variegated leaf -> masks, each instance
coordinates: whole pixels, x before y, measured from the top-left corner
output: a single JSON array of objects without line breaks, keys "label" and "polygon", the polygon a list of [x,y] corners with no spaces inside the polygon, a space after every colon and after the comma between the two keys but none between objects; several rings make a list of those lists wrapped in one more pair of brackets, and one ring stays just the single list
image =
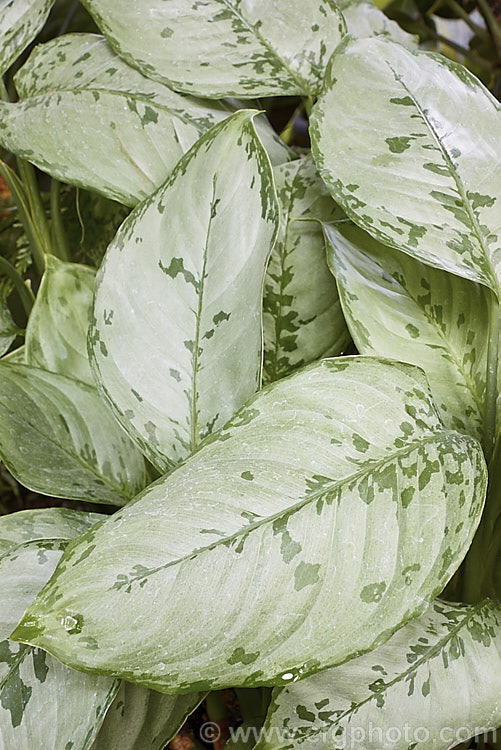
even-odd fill
[{"label": "variegated leaf", "polygon": [[450,604],[436,600],[425,613],[400,630],[383,646],[342,666],[327,670],[275,693],[257,750],[277,750],[289,748],[324,748],[328,750],[363,748],[367,750],[446,750],[469,738],[497,728],[501,723],[501,606],[489,601],[472,606]]},{"label": "variegated leaf", "polygon": [[105,720],[91,750],[163,750],[204,697],[204,693],[196,693],[178,696],[164,694],[122,681],[119,692],[107,713]]},{"label": "variegated leaf", "polygon": [[144,461],[142,456],[113,417],[95,389],[79,381],[27,366],[2,362],[0,368],[0,455],[7,468],[20,483],[37,492],[58,497],[122,505],[143,488],[146,482]]},{"label": "variegated leaf", "polygon": [[344,16],[348,32],[352,37],[361,38],[379,36],[385,37],[408,47],[417,48],[419,41],[418,37],[405,31],[394,21],[384,14],[372,0],[339,0],[338,5]]},{"label": "variegated leaf", "polygon": [[34,39],[43,27],[55,0],[2,0],[0,7],[0,74],[3,74]]},{"label": "variegated leaf", "polygon": [[325,92],[315,107],[311,130],[314,156],[320,171],[335,198],[358,224],[380,241],[435,266],[489,286],[497,294],[501,283],[501,214],[498,201],[501,197],[501,168],[497,157],[501,135],[500,105],[473,75],[461,66],[435,54],[412,51],[381,38],[351,40],[335,54],[328,74]]},{"label": "variegated leaf", "polygon": [[0,357],[4,355],[8,351],[16,336],[20,331],[14,323],[7,305],[0,299]]},{"label": "variegated leaf", "polygon": [[[7,536],[13,546],[0,557],[0,748],[7,750],[59,749],[89,750],[95,736],[118,687],[117,682],[111,678],[90,676],[68,669],[42,650],[21,645],[8,640],[9,634],[27,607],[50,577],[68,541],[100,519],[97,515],[59,509],[52,509],[45,511],[23,512],[0,518],[0,538]],[[29,542],[26,524],[37,534],[32,525],[36,518],[44,532],[53,532],[55,538],[33,538]]]},{"label": "variegated leaf", "polygon": [[48,508],[42,509],[26,510],[0,516],[0,557],[17,546],[25,542],[46,539],[69,539],[76,538],[82,534],[95,523],[103,518],[103,514],[76,511],[64,508]]},{"label": "variegated leaf", "polygon": [[[206,130],[232,113],[233,107],[224,102],[204,101],[180,95],[164,85],[153,82],[128,65],[112,51],[102,36],[90,34],[75,34],[60,37],[36,48],[15,79],[22,101],[14,104],[0,102],[0,143],[10,151],[28,159],[42,169],[65,182],[96,190],[111,198],[132,206],[147,197],[164,182],[179,159]],[[273,158],[279,163],[287,160],[287,149],[272,132],[265,119],[260,118],[258,127]]]},{"label": "variegated leaf", "polygon": [[337,280],[343,309],[357,349],[363,354],[375,354],[416,364],[425,370],[444,424],[450,428],[481,438],[483,429],[485,384],[487,361],[488,300],[485,287],[441,270],[430,267],[403,253],[381,244],[349,221],[325,227],[329,246],[328,257]]},{"label": "variegated leaf", "polygon": [[27,364],[74,378],[95,387],[95,382],[89,366],[86,341],[90,321],[95,279],[95,270],[81,264],[60,262],[55,256],[48,255],[46,259],[46,268],[28,324],[26,334],[26,360]]},{"label": "variegated leaf", "polygon": [[175,0],[167,3],[162,0],[143,0],[124,6],[113,0],[85,0],[84,4],[92,15],[112,46],[125,60],[148,76],[190,94],[220,98],[227,96],[255,97],[277,94],[315,94],[321,89],[326,65],[345,32],[344,20],[334,0],[305,0],[301,2],[256,0]]},{"label": "variegated leaf", "polygon": [[97,282],[93,324],[89,335],[91,359],[99,384],[123,425],[160,470],[165,472],[196,449],[201,439],[219,427],[254,393],[259,384],[262,352],[261,299],[264,271],[278,225],[278,209],[269,161],[255,131],[251,111],[242,110],[210,130],[179,163],[165,186],[131,213],[109,248]]},{"label": "variegated leaf", "polygon": [[319,176],[311,156],[275,167],[274,174],[281,215],[280,230],[270,258],[264,285],[263,317],[265,350],[264,357],[264,382],[271,382],[288,374],[292,371],[321,357],[340,354],[350,340],[340,305],[336,285],[327,265],[325,254],[325,243],[321,227],[316,221],[296,221],[296,219],[315,219],[331,221],[340,213]]},{"label": "variegated leaf", "polygon": [[[381,645],[404,623],[423,612],[427,603],[439,593],[465,554],[482,511],[486,480],[484,459],[477,440],[448,430],[440,422],[422,371],[410,365],[362,357],[327,359],[263,390],[192,457],[103,524],[82,536],[65,555],[52,579],[27,612],[12,638],[47,649],[69,666],[119,675],[133,682],[170,692],[189,692],[233,685],[285,684]],[[92,639],[98,649],[84,649],[82,639]]]}]

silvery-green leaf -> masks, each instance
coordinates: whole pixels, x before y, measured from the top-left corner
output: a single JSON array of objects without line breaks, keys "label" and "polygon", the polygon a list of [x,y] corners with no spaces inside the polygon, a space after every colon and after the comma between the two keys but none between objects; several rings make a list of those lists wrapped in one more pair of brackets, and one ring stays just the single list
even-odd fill
[{"label": "silvery-green leaf", "polygon": [[17,327],[14,323],[8,308],[5,303],[0,300],[0,357],[4,355],[9,349],[19,331]]},{"label": "silvery-green leaf", "polygon": [[[131,206],[148,196],[164,182],[179,159],[206,130],[229,115],[233,108],[229,103],[196,99],[178,94],[166,86],[146,78],[116,55],[101,36],[90,34],[73,34],[58,38],[36,48],[15,79],[22,100],[16,104],[0,102],[0,143],[11,152],[28,159],[42,169],[65,182],[91,189]],[[278,163],[287,160],[288,150],[273,132],[265,118],[260,117],[258,126],[273,159]]]},{"label": "silvery-green leaf", "polygon": [[497,165],[501,128],[500,105],[475,77],[463,67],[436,54],[412,51],[381,38],[351,40],[334,55],[327,77],[326,88],[314,111],[311,130],[314,155],[320,172],[335,198],[358,224],[380,241],[416,257],[424,262],[489,286],[497,293],[501,280],[501,255],[499,248],[501,233],[501,176]]},{"label": "silvery-green leaf", "polygon": [[0,516],[0,557],[9,550],[25,542],[43,539],[68,539],[78,537],[94,524],[103,518],[103,514],[76,511],[64,508],[47,508],[43,509],[25,510],[6,515]]},{"label": "silvery-green leaf", "polygon": [[344,313],[358,351],[363,354],[375,354],[415,364],[425,369],[431,389],[445,425],[453,429],[482,438],[485,384],[487,361],[488,300],[485,287],[462,278],[424,264],[405,254],[379,243],[361,229],[349,222],[325,226],[329,261],[336,277]]},{"label": "silvery-green leaf", "polygon": [[341,212],[330,196],[318,174],[311,156],[275,167],[274,175],[281,214],[279,234],[268,265],[264,287],[263,315],[265,350],[264,357],[264,381],[270,382],[286,375],[292,371],[321,357],[340,354],[350,339],[341,309],[335,281],[328,268],[325,256],[325,243],[321,226],[317,221],[296,221],[296,219],[317,219],[330,222]]},{"label": "silvery-green leaf", "polygon": [[0,73],[3,74],[34,39],[44,25],[53,4],[55,0],[2,0],[0,7]]},{"label": "silvery-green leaf", "polygon": [[330,57],[345,33],[344,20],[334,0],[305,0],[299,4],[286,0],[206,0],[202,3],[185,0],[143,0],[124,6],[111,0],[85,0],[85,5],[112,46],[125,60],[148,76],[190,94],[220,98],[227,96],[256,97],[270,95],[315,94],[321,89],[325,70]]},{"label": "silvery-green leaf", "polygon": [[448,750],[466,739],[497,728],[501,723],[501,606],[489,601],[472,606],[450,604],[436,600],[424,614],[401,629],[385,644],[374,651],[333,669],[329,669],[276,692],[257,749],[320,748],[331,750],[362,747],[366,750]]},{"label": "silvery-green leaf", "polygon": [[49,254],[46,259],[46,268],[28,324],[26,334],[26,360],[27,364],[80,380],[95,387],[95,382],[89,366],[86,341],[90,321],[95,279],[95,270],[81,264],[63,262]]},{"label": "silvery-green leaf", "polygon": [[23,365],[1,362],[0,367],[0,455],[7,468],[20,483],[34,491],[58,497],[122,505],[145,486],[145,469],[143,457],[114,418],[95,389],[79,381],[57,374]]},{"label": "silvery-green leaf", "polygon": [[116,681],[107,677],[95,677],[70,670],[42,650],[8,641],[9,634],[23,613],[53,572],[69,539],[77,535],[100,518],[95,514],[73,513],[75,521],[69,521],[70,510],[61,515],[59,524],[55,508],[48,511],[37,511],[41,525],[45,525],[41,517],[45,514],[51,519],[45,526],[46,532],[52,528],[57,537],[21,542],[26,536],[24,512],[0,518],[0,537],[7,524],[7,533],[13,542],[18,524],[18,543],[0,558],[0,746],[6,750],[32,750],[36,747],[51,749],[89,750],[118,687]]},{"label": "silvery-green leaf", "polygon": [[164,694],[122,681],[120,689],[113,703],[107,712],[105,720],[91,750],[163,750],[185,722],[186,718],[192,713],[204,697],[204,693],[196,693],[178,696]]},{"label": "silvery-green leaf", "polygon": [[66,182],[98,190],[109,197],[132,206],[153,192],[166,178],[179,159],[207,128],[228,115],[228,106],[215,102],[205,103],[179,94],[146,78],[115,55],[102,36],[88,34],[63,36],[37,47],[16,77],[16,83],[22,100],[16,104],[0,102],[0,141],[5,148],[28,159],[44,170]]},{"label": "silvery-green leaf", "polygon": [[[259,392],[216,436],[176,470],[150,487],[135,501],[80,538],[66,554],[52,579],[25,615],[12,637],[46,649],[70,666],[117,675],[152,688],[179,693],[235,685],[284,684],[383,644],[397,628],[424,611],[426,604],[440,592],[468,549],[482,510],[486,480],[484,458],[477,440],[448,430],[441,424],[422,371],[412,365],[362,357],[327,359]],[[98,649],[90,651],[83,648],[81,638],[95,639]]]},{"label": "silvery-green leaf", "polygon": [[278,208],[269,161],[252,125],[253,111],[242,110],[210,130],[179,163],[164,187],[137,208],[124,223],[108,250],[97,281],[93,323],[89,335],[91,360],[96,378],[123,426],[140,445],[146,456],[162,471],[167,471],[197,448],[201,439],[224,424],[259,386],[262,353],[261,298],[264,271],[278,225]]},{"label": "silvery-green leaf", "polygon": [[385,37],[411,48],[417,48],[419,41],[418,37],[403,30],[398,24],[383,13],[372,0],[339,0],[338,5],[344,16],[348,32],[351,36],[359,38],[378,36]]}]

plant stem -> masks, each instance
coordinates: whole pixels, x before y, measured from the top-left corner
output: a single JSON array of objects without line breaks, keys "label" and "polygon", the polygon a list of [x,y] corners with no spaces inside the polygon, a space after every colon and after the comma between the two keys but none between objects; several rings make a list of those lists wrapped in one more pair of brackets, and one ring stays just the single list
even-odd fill
[{"label": "plant stem", "polygon": [[482,597],[487,596],[494,599],[498,598],[498,592],[496,592],[495,573],[497,562],[501,553],[501,516],[499,516],[494,528],[484,560],[484,566],[481,584]]},{"label": "plant stem", "polygon": [[239,703],[242,715],[243,722],[255,721],[262,718],[264,719],[263,710],[263,696],[260,688],[235,688]]},{"label": "plant stem", "polygon": [[[19,157],[17,161],[20,178],[20,181],[11,169],[10,182],[2,171],[1,175],[10,189],[16,203],[24,227],[29,240],[35,266],[39,274],[43,273],[45,266],[44,254],[51,251],[50,234],[33,166]],[[10,101],[3,77],[0,75],[0,99],[6,102]],[[12,174],[16,177],[16,190],[11,186]],[[30,225],[29,230],[26,222],[28,218]],[[20,202],[20,195],[23,199],[21,207]],[[8,169],[7,165],[3,165]]]},{"label": "plant stem", "polygon": [[473,63],[486,70],[492,72],[492,65],[486,60],[473,53],[469,50],[449,39],[439,34],[433,33],[428,30],[428,33],[432,36],[434,40],[447,46],[454,50]]},{"label": "plant stem", "polygon": [[489,462],[493,451],[496,439],[496,419],[497,403],[499,340],[500,330],[500,315],[499,302],[492,292],[489,311],[489,324],[486,383],[485,404],[483,446],[486,461]]},{"label": "plant stem", "polygon": [[309,118],[310,118],[314,103],[314,101],[313,97],[304,97],[302,101],[306,113],[308,117]]},{"label": "plant stem", "polygon": [[16,268],[12,265],[4,258],[0,255],[0,272],[4,273],[12,281],[28,318],[35,300],[33,293],[26,284]]},{"label": "plant stem", "polygon": [[30,163],[22,159],[17,159],[19,173],[24,184],[27,192],[32,217],[34,221],[38,236],[40,237],[40,243],[45,253],[51,254],[51,240],[49,227],[37,182],[34,168]]},{"label": "plant stem", "polygon": [[500,533],[501,505],[501,434],[497,440],[489,465],[489,481],[485,509],[479,526],[463,566],[463,577],[462,600],[468,603],[476,603],[487,595],[494,596],[493,575],[501,542]]},{"label": "plant stem", "polygon": [[67,238],[62,219],[60,196],[60,183],[56,180],[52,178],[50,197],[53,242],[55,253],[61,260],[68,261],[71,259],[70,257]]},{"label": "plant stem", "polygon": [[446,0],[446,3],[453,12],[463,20],[476,35],[481,37],[485,39],[489,36],[487,30],[473,21],[463,7],[455,0]]},{"label": "plant stem", "polygon": [[294,123],[297,116],[302,112],[303,108],[303,102],[300,102],[294,111],[288,122],[279,135],[286,145],[290,145],[294,135]]},{"label": "plant stem", "polygon": [[478,6],[484,18],[499,56],[501,56],[501,28],[487,0],[478,0]]},{"label": "plant stem", "polygon": [[31,217],[29,203],[24,188],[23,184],[12,169],[0,159],[0,174],[9,188],[16,205],[19,215],[22,224],[29,242],[31,252],[35,267],[40,277],[43,273],[45,268],[45,254]]},{"label": "plant stem", "polygon": [[209,717],[210,721],[217,723],[223,719],[227,718],[227,709],[225,705],[220,691],[213,691],[208,694],[205,701],[207,713]]}]

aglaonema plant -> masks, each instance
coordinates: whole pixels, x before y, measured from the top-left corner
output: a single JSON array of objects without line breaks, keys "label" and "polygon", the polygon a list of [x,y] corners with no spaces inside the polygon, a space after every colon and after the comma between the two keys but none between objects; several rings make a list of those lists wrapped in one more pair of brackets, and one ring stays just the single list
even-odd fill
[{"label": "aglaonema plant", "polygon": [[[27,278],[5,257],[0,265],[9,285],[0,306],[0,456],[16,481],[42,496],[95,503],[96,512],[59,506],[3,514],[0,525],[0,749],[162,750],[206,696],[235,687],[246,723],[228,745],[265,750],[302,747],[446,750],[479,735],[478,747],[494,746],[501,717],[501,444],[499,347],[501,283],[500,104],[462,65],[418,48],[417,41],[365,0],[294,3],[241,0],[140,0],[133,4],[84,0],[101,33],[65,34],[24,53],[44,24],[52,3],[15,0],[0,9],[0,68],[6,75],[0,106],[1,175],[10,189],[33,264]],[[132,209],[111,240],[99,270],[81,262],[70,244],[59,180]],[[290,96],[310,122],[311,152],[294,148],[278,137],[253,99]],[[42,191],[33,164],[52,178],[49,195]]]}]

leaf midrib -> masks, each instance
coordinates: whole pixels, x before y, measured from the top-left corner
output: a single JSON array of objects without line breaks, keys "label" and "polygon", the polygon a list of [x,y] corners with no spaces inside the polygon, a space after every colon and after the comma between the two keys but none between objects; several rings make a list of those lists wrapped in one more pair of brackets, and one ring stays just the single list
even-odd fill
[{"label": "leaf midrib", "polygon": [[150,570],[133,581],[146,579],[150,576],[191,559],[203,552],[209,551],[223,545],[227,545],[242,536],[246,536],[259,527],[273,522],[286,516],[288,517],[300,510],[305,506],[318,500],[326,494],[349,482],[357,481],[363,477],[383,467],[387,464],[397,460],[401,456],[405,456],[424,445],[448,440],[452,436],[458,437],[468,440],[468,436],[449,430],[444,430],[410,444],[386,457],[373,462],[369,466],[342,478],[324,485],[319,489],[310,493],[286,509],[262,518],[239,529],[234,533],[219,539],[203,547],[196,548],[182,556]]},{"label": "leaf midrib", "polygon": [[455,183],[457,191],[466,210],[471,223],[471,227],[476,237],[482,251],[489,272],[493,290],[499,298],[500,295],[500,286],[493,268],[488,250],[485,244],[485,240],[470,202],[467,196],[467,191],[455,167],[451,157],[426,114],[413,93],[408,87],[400,75],[395,71],[390,62],[387,60],[385,61],[392,73],[396,82],[400,84],[413,103],[439,149],[440,152],[450,174]]},{"label": "leaf midrib", "polygon": [[[437,322],[433,318],[423,305],[421,305],[411,291],[399,281],[391,274],[392,283],[398,286],[412,301],[423,314],[430,326],[435,329],[439,337],[444,342],[444,349],[447,350],[458,370],[462,375],[466,385],[472,396],[477,407],[481,420],[483,419],[484,409],[484,405],[476,390],[472,379],[467,373],[451,344],[450,340],[447,338]],[[378,267],[385,271],[384,265],[377,256],[373,256],[362,249],[359,251],[369,258],[372,262],[377,263]],[[337,254],[337,248],[333,248],[334,253]]]},{"label": "leaf midrib", "polygon": [[291,70],[291,69],[261,34],[258,29],[245,19],[245,17],[239,13],[233,4],[227,0],[220,0],[241,22],[250,32],[252,32],[261,43],[268,51],[274,59],[278,61],[281,67],[286,70],[290,77],[303,93],[308,94],[310,93],[310,89],[307,84],[308,82],[304,80]]},{"label": "leaf midrib", "polygon": [[[58,444],[54,438],[48,436],[37,427],[35,427],[25,417],[21,417],[11,410],[4,402],[0,402],[0,407],[4,408],[11,415],[28,426],[32,430],[44,438],[58,449],[80,464],[105,483],[111,489],[126,501],[129,499],[120,486],[101,473],[94,467],[86,462],[80,455],[77,455],[68,450],[62,445]],[[74,381],[91,389],[92,387],[82,381]],[[57,375],[61,377],[58,373]]]},{"label": "leaf midrib", "polygon": [[[280,221],[285,222],[285,231],[282,244],[283,248],[283,252],[279,251],[278,243],[275,243],[275,248],[279,259],[280,279],[278,284],[280,297],[279,309],[275,318],[275,343],[273,351],[272,366],[272,371],[273,375],[271,380],[275,380],[279,376],[278,369],[278,354],[285,351],[282,346],[281,338],[282,328],[280,324],[282,317],[283,305],[282,300],[286,287],[283,282],[286,261],[292,251],[288,251],[288,242],[290,226],[290,217],[294,203],[294,188],[299,172],[299,166],[300,162],[298,162],[291,186],[288,203],[286,208],[280,216]],[[293,310],[292,305],[289,309]]]},{"label": "leaf midrib", "polygon": [[[113,96],[130,99],[141,102],[146,105],[160,109],[166,112],[185,123],[193,126],[201,133],[205,131],[195,119],[171,107],[154,100],[145,95],[134,93],[130,93],[124,90],[93,86],[86,86],[79,88],[73,88],[69,87],[57,88],[22,99],[14,103],[3,103],[8,104],[12,104],[17,107],[24,104],[30,104],[40,100],[41,106],[46,106],[43,102],[44,97],[55,96],[59,94],[70,94],[77,95],[83,93],[88,93],[109,94]],[[233,113],[229,109],[228,116]]]},{"label": "leaf midrib", "polygon": [[463,620],[456,626],[448,634],[431,646],[425,654],[415,662],[404,672],[400,672],[394,679],[389,682],[384,684],[380,690],[377,690],[365,699],[359,702],[339,716],[325,727],[311,730],[304,738],[299,740],[299,743],[306,741],[313,735],[322,734],[332,730],[332,728],[338,726],[342,720],[359,711],[361,707],[376,699],[392,687],[397,684],[405,680],[405,678],[415,672],[424,664],[430,661],[441,652],[448,642],[454,638],[460,630],[467,626],[470,619],[486,608],[486,604],[484,600],[471,611],[467,613]]},{"label": "leaf midrib", "polygon": [[199,351],[201,327],[201,320],[203,312],[206,273],[209,249],[209,243],[212,224],[214,218],[213,209],[216,193],[217,177],[217,173],[213,175],[212,184],[212,192],[210,204],[210,214],[207,228],[203,253],[203,259],[200,280],[200,284],[196,317],[196,324],[194,341],[193,368],[191,380],[191,398],[190,443],[191,453],[195,452],[200,442],[200,437],[198,431],[198,412],[197,408],[198,396],[197,381],[199,362]]}]

